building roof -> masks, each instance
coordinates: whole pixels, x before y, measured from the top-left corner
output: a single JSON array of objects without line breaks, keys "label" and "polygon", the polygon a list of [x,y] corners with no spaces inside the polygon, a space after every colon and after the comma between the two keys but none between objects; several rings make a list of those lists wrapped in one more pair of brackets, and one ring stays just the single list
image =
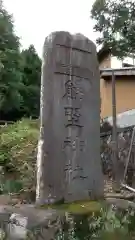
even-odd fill
[{"label": "building roof", "polygon": [[[129,127],[131,126],[135,126],[135,109],[133,109],[117,114],[117,126],[121,128]],[[112,115],[111,117],[105,118],[112,126],[113,124]]]},{"label": "building roof", "polygon": [[135,67],[125,67],[125,68],[111,69],[113,68],[100,69],[100,74],[102,78],[107,78],[112,76],[112,72],[115,76],[119,77],[117,76],[135,76]]}]

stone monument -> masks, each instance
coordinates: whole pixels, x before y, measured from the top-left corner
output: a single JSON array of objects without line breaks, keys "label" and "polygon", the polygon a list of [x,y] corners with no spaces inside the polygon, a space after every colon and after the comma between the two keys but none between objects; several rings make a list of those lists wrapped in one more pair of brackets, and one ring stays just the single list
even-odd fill
[{"label": "stone monument", "polygon": [[37,169],[37,191],[36,195],[37,203],[41,204],[63,200],[68,201],[84,200],[98,198],[103,196],[103,179],[100,158],[100,80],[99,69],[95,44],[81,34],[72,35],[67,32],[54,32],[47,37],[44,44],[42,68],[41,89],[40,137],[38,146]]}]

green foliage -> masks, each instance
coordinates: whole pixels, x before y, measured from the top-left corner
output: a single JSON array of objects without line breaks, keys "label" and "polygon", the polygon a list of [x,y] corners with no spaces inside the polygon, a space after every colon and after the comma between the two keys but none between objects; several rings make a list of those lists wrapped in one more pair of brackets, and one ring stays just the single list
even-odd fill
[{"label": "green foliage", "polygon": [[38,56],[33,45],[32,45],[27,49],[22,51],[21,55],[22,59],[21,66],[23,74],[23,80],[22,78],[23,83],[23,87],[24,86],[21,91],[23,98],[22,110],[27,117],[31,116],[33,117],[37,117],[39,116],[40,100],[40,79],[41,61]]},{"label": "green foliage", "polygon": [[12,125],[5,126],[1,128],[0,129],[0,164],[3,168],[5,179],[8,180],[8,178],[13,180],[17,180],[17,186],[13,186],[13,182],[9,188],[9,182],[6,182],[5,191],[7,191],[6,189],[12,188],[18,188],[22,185],[24,189],[30,189],[34,187],[35,187],[35,180],[36,182],[35,172],[36,158],[37,150],[38,132],[39,134],[38,126],[38,122],[33,120],[33,121],[27,120],[29,119],[25,119],[23,120],[18,122]]},{"label": "green foliage", "polygon": [[10,179],[8,180],[3,181],[2,185],[1,183],[1,193],[6,194],[13,193],[17,193],[21,191],[22,189],[23,191],[23,186],[22,182],[17,180],[13,180]]},{"label": "green foliage", "polygon": [[0,2],[0,115],[1,119],[8,120],[14,120],[20,118],[24,116],[27,117],[31,116],[37,118],[39,115],[40,88],[40,75],[41,61],[35,50],[34,46],[32,45],[27,49],[20,52],[20,47],[19,38],[15,35],[14,30],[14,25],[12,16],[7,12],[3,6],[2,2]]},{"label": "green foliage", "polygon": [[113,55],[118,56],[121,58],[128,55],[129,53],[134,54],[135,52],[135,41],[134,43],[135,35],[135,2],[132,0],[118,0],[120,1],[114,0],[111,1],[107,0],[96,0],[94,4],[93,5],[91,12],[91,17],[95,20],[95,24],[94,29],[95,30],[100,33],[100,37],[97,39],[97,43],[100,45],[109,47],[112,51]]},{"label": "green foliage", "polygon": [[89,239],[93,240],[96,239],[110,240],[115,239],[115,240],[120,239],[118,240],[129,239],[134,239],[135,233],[134,222],[135,224],[135,215],[134,211],[130,209],[122,210],[115,208],[115,210],[113,206],[108,207],[104,206],[102,206],[101,210],[97,212],[90,212],[83,214],[71,214],[73,215],[68,214],[68,218],[66,218],[66,220],[62,225],[62,227],[57,235],[55,239],[69,240],[72,239],[76,240]]},{"label": "green foliage", "polygon": [[21,77],[21,73],[19,67],[20,56],[19,47],[19,41],[18,37],[14,34],[13,27],[13,23],[12,16],[8,14],[1,4],[0,7],[0,67],[1,65],[0,72],[0,111],[4,113],[13,109],[19,109],[21,101],[21,96],[19,92],[21,82],[20,81]]}]

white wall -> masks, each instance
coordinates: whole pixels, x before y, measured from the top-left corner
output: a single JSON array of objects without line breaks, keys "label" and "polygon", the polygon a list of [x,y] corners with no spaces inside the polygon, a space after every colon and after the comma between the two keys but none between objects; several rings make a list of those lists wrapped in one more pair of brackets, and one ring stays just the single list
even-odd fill
[{"label": "white wall", "polygon": [[113,57],[112,55],[111,60],[111,68],[122,68],[122,61],[117,58],[118,57]]},{"label": "white wall", "polygon": [[124,58],[124,62],[123,60],[124,63],[133,64],[134,66],[134,63],[133,58],[129,57]]},{"label": "white wall", "polygon": [[123,61],[118,59],[117,57],[113,57],[112,55],[111,60],[111,68],[122,68],[122,62],[130,64],[135,64],[133,61],[133,58],[129,57],[124,58],[124,60]]}]

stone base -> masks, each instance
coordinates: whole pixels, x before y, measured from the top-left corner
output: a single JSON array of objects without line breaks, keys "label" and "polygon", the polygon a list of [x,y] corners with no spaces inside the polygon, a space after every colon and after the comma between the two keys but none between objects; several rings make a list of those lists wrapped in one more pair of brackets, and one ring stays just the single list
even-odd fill
[{"label": "stone base", "polygon": [[0,211],[0,221],[2,225],[4,231],[7,236],[7,239],[19,240],[20,239],[26,239],[27,235],[31,236],[31,239],[41,239],[40,237],[44,238],[48,240],[52,239],[54,236],[56,231],[59,227],[59,223],[58,218],[59,214],[54,210],[52,209],[48,210],[44,210],[38,209],[33,206],[29,205],[24,205],[19,207],[5,206],[1,206]]}]

